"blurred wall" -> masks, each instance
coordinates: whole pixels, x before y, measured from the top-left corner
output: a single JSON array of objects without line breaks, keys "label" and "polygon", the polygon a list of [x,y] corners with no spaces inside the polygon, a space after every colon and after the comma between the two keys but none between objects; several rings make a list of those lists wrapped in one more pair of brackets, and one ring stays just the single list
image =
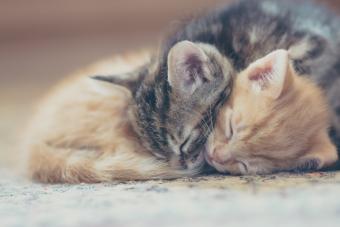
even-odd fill
[{"label": "blurred wall", "polygon": [[[189,15],[197,13],[199,10],[211,7],[219,3],[230,2],[230,0],[136,0],[100,0],[96,1],[90,0],[57,0],[53,1],[43,0],[0,0],[0,40],[1,44],[6,44],[6,42],[25,41],[37,39],[55,38],[58,37],[106,34],[116,34],[121,35],[125,33],[142,33],[158,31],[173,20],[184,17],[182,15]],[[323,0],[324,4],[333,5],[337,9],[340,5],[340,0]]]},{"label": "blurred wall", "polygon": [[174,0],[170,1],[148,0],[101,0],[97,1],[89,0],[58,0],[54,1],[38,0],[23,1],[17,0],[0,0],[0,54],[1,82],[18,85],[24,82],[26,86],[30,83],[47,83],[83,65],[116,52],[152,44],[159,40],[161,32],[179,18],[195,13],[201,9],[214,5],[223,1],[199,0]]},{"label": "blurred wall", "polygon": [[[0,0],[0,57],[1,81],[0,88],[5,89],[22,86],[26,89],[30,86],[35,86],[39,84],[51,84],[67,73],[86,64],[111,54],[133,49],[147,45],[154,45],[160,38],[160,34],[179,19],[196,13],[202,10],[230,0],[130,0],[57,0],[53,1],[43,0]],[[339,8],[340,4],[339,0],[326,0],[322,2],[331,5],[335,8]]]}]

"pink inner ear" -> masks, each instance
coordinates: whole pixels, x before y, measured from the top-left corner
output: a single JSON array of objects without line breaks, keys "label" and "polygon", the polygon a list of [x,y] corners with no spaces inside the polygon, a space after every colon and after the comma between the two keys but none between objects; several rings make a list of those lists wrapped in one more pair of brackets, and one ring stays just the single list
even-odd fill
[{"label": "pink inner ear", "polygon": [[177,92],[182,95],[192,95],[194,91],[202,85],[207,82],[209,82],[205,74],[206,68],[206,61],[208,58],[202,49],[198,45],[193,43],[189,41],[181,41],[174,46],[171,50],[168,57],[168,78],[170,86],[176,88]]},{"label": "pink inner ear", "polygon": [[288,65],[288,58],[287,51],[283,50],[277,50],[256,61],[250,65],[247,71],[249,80],[254,86],[253,86],[256,91],[262,90],[269,96],[275,98],[279,97],[283,89],[286,72]]},{"label": "pink inner ear", "polygon": [[252,72],[251,73],[249,77],[249,80],[254,81],[263,80],[266,75],[270,75],[272,72],[272,67],[268,67],[264,68],[257,68]]},{"label": "pink inner ear", "polygon": [[250,72],[249,79],[252,82],[257,84],[261,89],[262,90],[267,88],[268,87],[273,76],[273,69],[271,65],[266,65],[262,68],[263,67],[256,67]]},{"label": "pink inner ear", "polygon": [[202,79],[204,83],[204,80],[205,78],[203,74],[203,64],[201,59],[197,55],[192,53],[193,54],[190,54],[184,59],[183,66],[185,73],[182,74],[184,80],[184,84],[187,86],[189,86],[194,83],[195,83],[196,80]]},{"label": "pink inner ear", "polygon": [[184,63],[188,68],[189,69],[198,69],[202,67],[202,61],[197,54],[193,53],[189,54],[187,54],[189,55],[185,57]]},{"label": "pink inner ear", "polygon": [[273,71],[274,60],[272,56],[269,55],[255,62],[252,67],[250,71],[249,79],[253,81],[261,80],[265,79],[262,77],[269,75],[270,75],[274,72]]}]

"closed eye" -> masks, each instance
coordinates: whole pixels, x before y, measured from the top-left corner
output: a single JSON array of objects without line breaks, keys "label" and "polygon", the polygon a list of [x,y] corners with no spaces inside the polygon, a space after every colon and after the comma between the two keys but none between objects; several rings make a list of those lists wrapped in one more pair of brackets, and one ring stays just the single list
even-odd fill
[{"label": "closed eye", "polygon": [[239,168],[242,173],[243,174],[247,174],[248,172],[248,167],[244,162],[240,161],[238,161],[239,163]]},{"label": "closed eye", "polygon": [[230,138],[229,138],[230,140],[233,136],[234,134],[233,123],[232,125],[232,120],[230,117],[229,124],[230,130],[229,128],[230,132]]},{"label": "closed eye", "polygon": [[190,136],[186,138],[184,142],[180,145],[180,151],[181,155],[185,154],[186,152],[187,145],[186,147],[187,143],[188,144],[190,137]]},{"label": "closed eye", "polygon": [[248,126],[243,123],[239,120],[237,122],[237,117],[232,118],[232,113],[231,115],[230,113],[229,118],[226,119],[225,133],[225,137],[228,141],[232,139],[235,135],[239,134],[243,131],[247,129]]},{"label": "closed eye", "polygon": [[227,122],[226,129],[225,133],[226,139],[230,140],[233,136],[234,134],[234,130],[232,122],[232,118],[230,116],[228,121],[227,119]]}]

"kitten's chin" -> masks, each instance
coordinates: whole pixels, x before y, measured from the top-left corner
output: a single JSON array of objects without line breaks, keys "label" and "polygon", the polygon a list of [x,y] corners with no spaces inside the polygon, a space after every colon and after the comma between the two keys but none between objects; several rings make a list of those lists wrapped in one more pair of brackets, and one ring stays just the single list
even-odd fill
[{"label": "kitten's chin", "polygon": [[232,165],[225,166],[225,165],[218,163],[217,163],[213,161],[212,165],[218,172],[231,174],[232,175],[248,175],[249,173],[246,166],[243,164],[239,162]]},{"label": "kitten's chin", "polygon": [[224,163],[220,163],[208,157],[206,157],[206,162],[211,166],[221,173],[225,173],[233,175],[248,175],[269,174],[274,172],[276,171],[272,168],[259,165],[247,165],[243,162],[239,161],[230,163],[226,162]]},{"label": "kitten's chin", "polygon": [[199,153],[198,153],[197,157],[196,157],[191,160],[190,159],[186,161],[186,165],[188,170],[199,169],[203,168],[204,164],[205,164],[204,153],[205,152],[201,152]]}]

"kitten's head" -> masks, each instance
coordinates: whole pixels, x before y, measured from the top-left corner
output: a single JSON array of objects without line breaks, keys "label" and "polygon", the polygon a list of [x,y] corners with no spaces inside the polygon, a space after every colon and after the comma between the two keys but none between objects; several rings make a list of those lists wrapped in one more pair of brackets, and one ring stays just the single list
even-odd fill
[{"label": "kitten's head", "polygon": [[277,50],[253,63],[236,77],[233,87],[233,91],[229,99],[220,110],[213,132],[208,139],[206,157],[207,161],[219,171],[235,174],[260,174],[288,170],[309,170],[318,169],[331,164],[337,160],[337,153],[327,134],[329,117],[327,104],[320,89],[304,77],[296,75],[290,63],[287,51],[283,50]]},{"label": "kitten's head", "polygon": [[212,46],[206,44],[194,43],[187,41],[181,41],[172,47],[162,60],[153,60],[141,70],[125,76],[108,76],[95,78],[126,86],[132,91],[133,97],[130,114],[131,121],[143,144],[156,156],[161,159],[168,160],[175,168],[188,170],[194,172],[199,170],[204,164],[202,149],[213,126],[216,108],[230,92],[230,84],[233,71],[228,61]]}]

